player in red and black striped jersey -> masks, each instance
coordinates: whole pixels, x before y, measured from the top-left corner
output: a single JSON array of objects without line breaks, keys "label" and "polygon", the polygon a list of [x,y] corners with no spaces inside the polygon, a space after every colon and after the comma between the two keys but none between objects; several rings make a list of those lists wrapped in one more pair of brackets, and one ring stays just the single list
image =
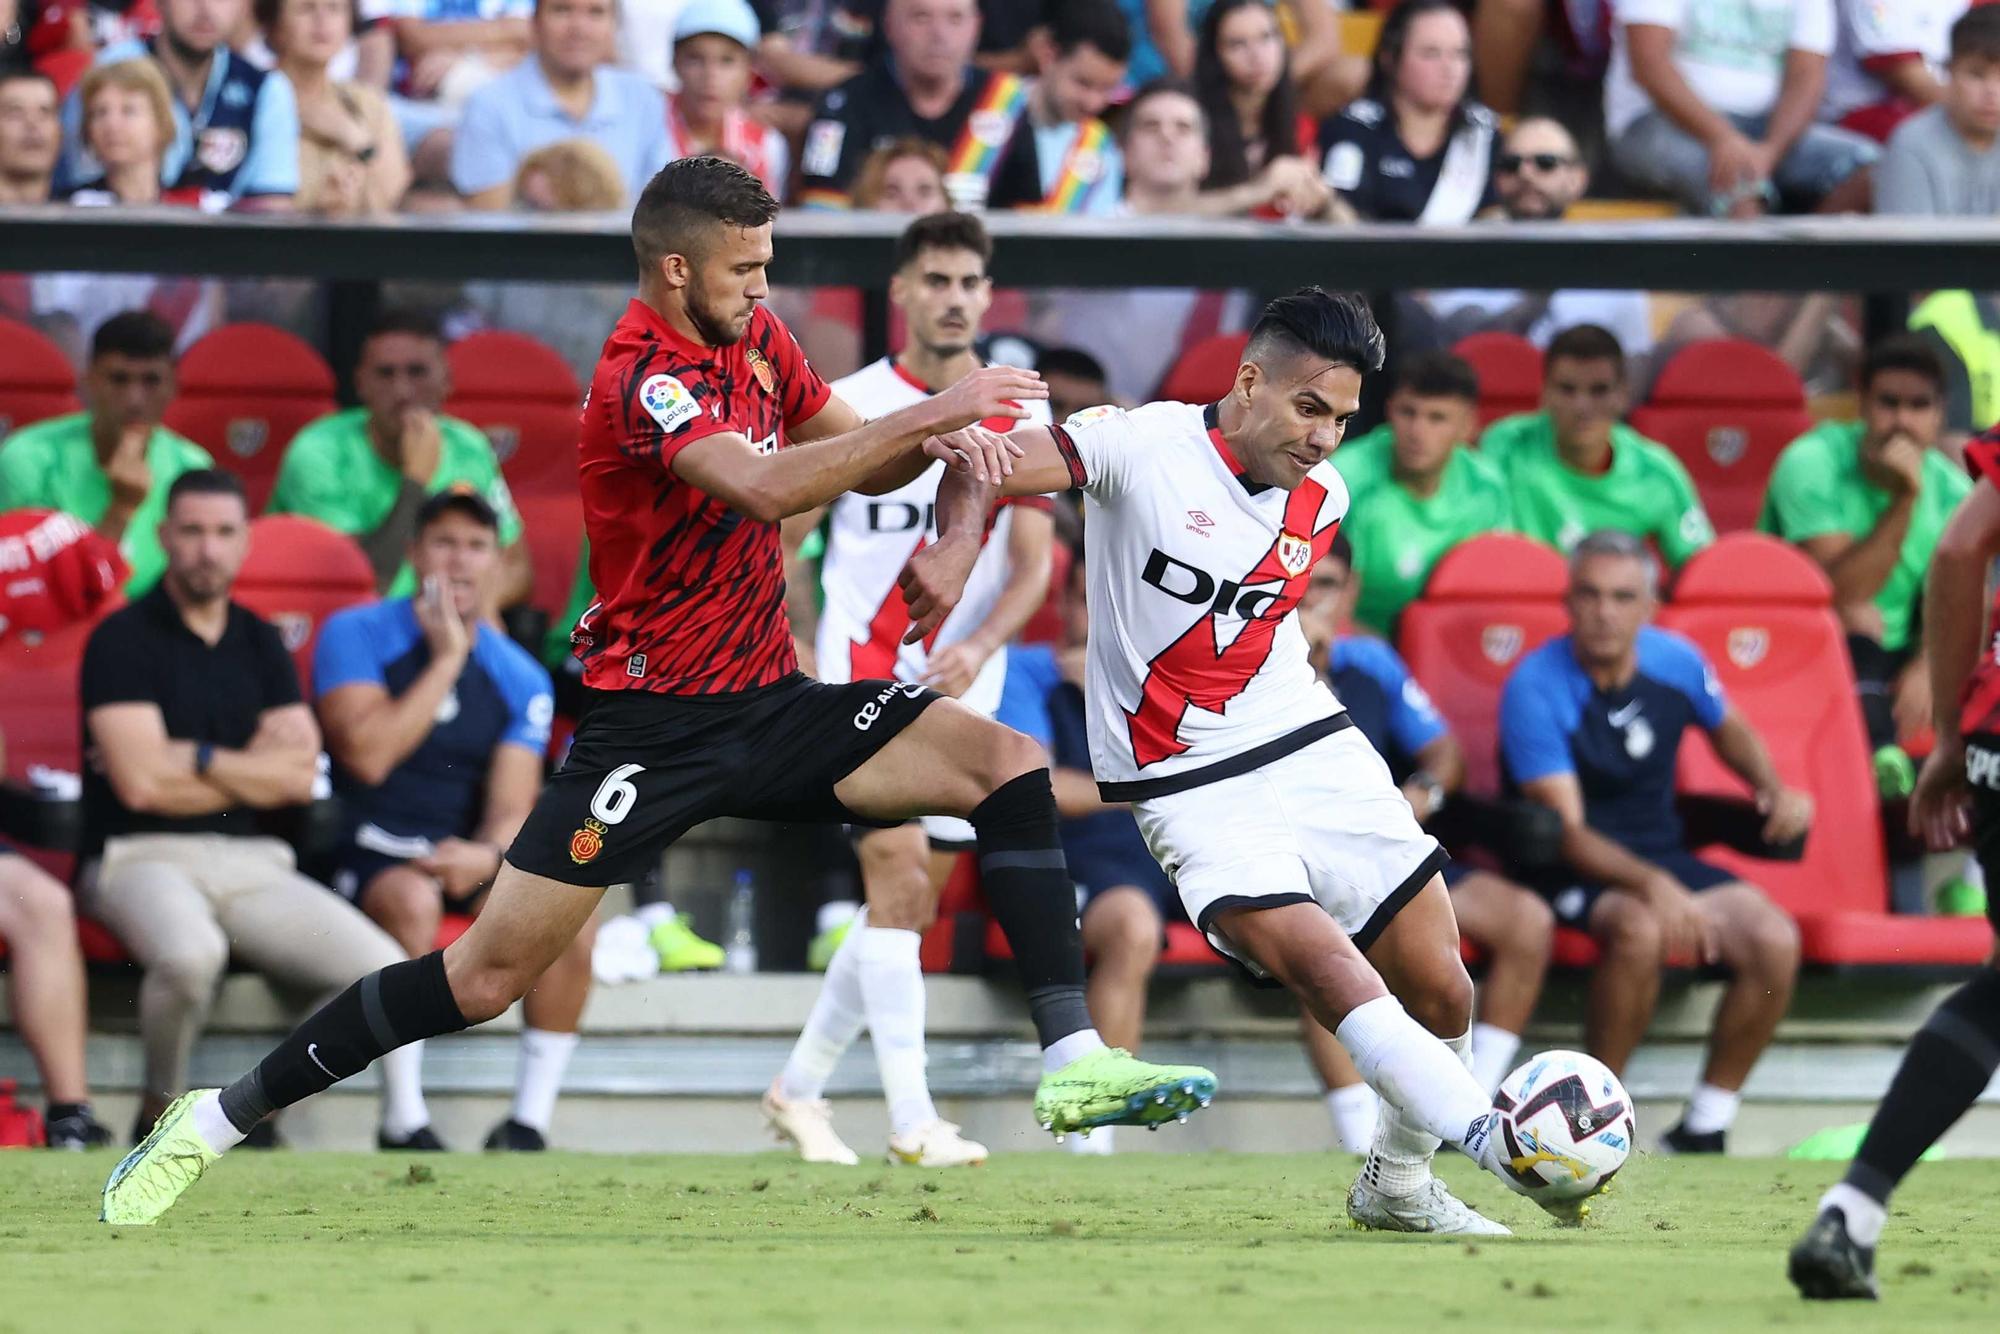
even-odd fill
[{"label": "player in red and black striped jersey", "polygon": [[[989,366],[902,410],[868,423],[818,381],[782,324],[762,308],[777,204],[753,174],[722,158],[696,157],[671,162],[646,186],[632,218],[639,296],[608,342],[586,408],[579,467],[599,605],[582,619],[588,698],[569,754],[513,842],[476,923],[447,949],[372,974],[315,1013],[250,1073],[226,1089],[197,1091],[176,1102],[104,1188],[107,1221],[150,1222],[266,1115],[358,1072],[386,1051],[496,1016],[521,996],[591,917],[606,885],[635,879],[690,827],[719,815],[802,822],[895,823],[923,813],[962,816],[975,828],[984,894],[1015,952],[1045,1057],[1035,1114],[1056,1133],[1116,1123],[1156,1124],[1208,1103],[1215,1081],[1205,1069],[1151,1065],[1102,1044],[1085,1009],[1083,961],[1048,769],[1037,744],[920,685],[890,681],[825,685],[797,673],[784,606],[778,522],[855,490],[894,489],[930,467],[925,441],[990,417],[1019,418],[1047,389],[1033,373]],[[967,488],[950,526],[965,536],[932,545],[926,570],[957,570],[955,588],[978,555],[986,498]],[[960,458],[981,480],[1008,472],[1015,451],[997,434]]]},{"label": "player in red and black striped jersey", "polygon": [[[1987,917],[2000,932],[2000,911],[1991,895],[2000,885],[2000,639],[2000,599],[1986,616],[1986,573],[2000,553],[2000,428],[1968,442],[1964,456],[1976,483],[1954,514],[1934,550],[1924,593],[1924,650],[1930,670],[1936,740],[1910,802],[1910,829],[1939,851],[1958,845],[1969,835],[1988,887]],[[2000,1067],[2000,951],[1974,977],[1945,1000],[1916,1034],[1843,1180],[1823,1195],[1815,1221],[1790,1254],[1789,1274],[1795,1286],[1808,1299],[1876,1298],[1874,1261],[1891,1194],[1922,1156],[1972,1106]]]}]

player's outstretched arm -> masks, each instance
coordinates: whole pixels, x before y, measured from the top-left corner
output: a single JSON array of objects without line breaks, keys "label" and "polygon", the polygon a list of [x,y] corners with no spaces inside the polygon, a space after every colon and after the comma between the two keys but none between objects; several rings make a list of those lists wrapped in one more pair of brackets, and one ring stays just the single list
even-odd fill
[{"label": "player's outstretched arm", "polygon": [[[920,455],[924,440],[995,416],[1017,420],[1027,417],[1026,401],[1047,398],[1047,386],[1032,372],[996,366],[982,368],[928,399],[828,438],[762,455],[739,433],[719,433],[694,441],[673,454],[671,466],[677,475],[754,519],[771,522],[829,503],[894,464]],[[1004,442],[999,456],[983,452],[976,465],[983,474],[991,459],[1013,457],[1005,437],[995,437]]]}]

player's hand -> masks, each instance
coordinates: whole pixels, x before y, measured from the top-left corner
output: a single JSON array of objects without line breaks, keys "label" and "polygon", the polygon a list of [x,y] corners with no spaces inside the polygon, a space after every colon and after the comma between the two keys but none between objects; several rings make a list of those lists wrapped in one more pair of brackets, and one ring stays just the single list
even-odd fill
[{"label": "player's hand", "polygon": [[471,648],[472,630],[460,616],[445,582],[439,576],[429,576],[413,600],[413,609],[434,660],[463,662]]},{"label": "player's hand", "polygon": [[427,485],[436,473],[440,462],[442,446],[441,433],[435,414],[425,409],[414,407],[404,410],[401,423],[401,466],[404,477],[419,485]]},{"label": "player's hand", "polygon": [[1728,195],[1748,182],[1757,182],[1766,179],[1768,168],[1760,146],[1734,130],[1709,145],[1709,182],[1711,190],[1718,195]]},{"label": "player's hand", "polygon": [[936,650],[929,656],[927,670],[922,683],[950,697],[959,698],[969,689],[991,655],[981,644],[969,639]]},{"label": "player's hand", "polygon": [[1666,871],[1657,871],[1646,885],[1646,900],[1660,920],[1668,959],[1713,964],[1719,959],[1719,949],[1714,926],[1700,908],[1692,892]]},{"label": "player's hand", "polygon": [[1765,842],[1771,844],[1785,844],[1803,836],[1810,830],[1815,811],[1813,799],[1804,792],[1780,785],[1776,790],[1757,794],[1756,805],[1759,812],[1767,817],[1761,834]]},{"label": "player's hand", "polygon": [[1926,448],[1909,435],[1899,432],[1883,444],[1878,453],[1878,460],[1891,487],[1900,495],[1913,496],[1920,490]]},{"label": "player's hand", "polygon": [[147,457],[147,447],[153,430],[149,424],[141,422],[131,424],[123,428],[104,469],[111,490],[113,503],[126,509],[135,509],[144,502],[151,489],[152,477]]},{"label": "player's hand", "polygon": [[1273,160],[1265,170],[1261,184],[1268,193],[1267,202],[1287,217],[1314,217],[1325,211],[1331,201],[1332,193],[1316,165],[1303,157],[1290,155]]},{"label": "player's hand", "polygon": [[912,623],[902,642],[911,645],[925,639],[939,627],[956,607],[981,548],[978,539],[957,540],[947,537],[916,552],[905,566],[898,580]]},{"label": "player's hand", "polygon": [[925,441],[924,452],[930,457],[943,460],[959,471],[967,472],[982,485],[997,485],[1013,472],[1013,460],[1023,454],[1023,448],[1009,436],[978,425],[971,425],[945,434],[931,436]]},{"label": "player's hand", "polygon": [[454,898],[464,898],[489,882],[497,875],[501,859],[500,851],[493,845],[449,837],[438,842],[429,856],[414,859],[412,865],[437,879],[447,894]]},{"label": "player's hand", "polygon": [[1047,399],[1049,390],[1036,372],[998,365],[979,368],[933,397],[930,403],[940,434],[992,418],[1022,420],[1029,417],[1026,401]]},{"label": "player's hand", "polygon": [[1909,803],[1909,827],[1912,835],[1923,839],[1932,851],[1946,851],[1961,844],[1970,833],[1970,790],[1966,781],[1964,748],[1961,740],[1940,737],[1923,765]]}]

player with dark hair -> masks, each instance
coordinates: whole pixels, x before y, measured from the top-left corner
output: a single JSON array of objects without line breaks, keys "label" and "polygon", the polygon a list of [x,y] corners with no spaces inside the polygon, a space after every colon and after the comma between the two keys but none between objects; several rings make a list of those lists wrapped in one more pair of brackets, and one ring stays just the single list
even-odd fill
[{"label": "player with dark hair", "polygon": [[[1929,665],[1936,743],[1923,768],[1910,805],[1910,830],[1941,850],[1956,845],[1969,834],[1989,884],[2000,885],[2000,647],[1984,636],[1991,618],[1982,616],[1987,571],[2000,550],[2000,432],[1990,431],[1966,445],[1967,464],[1978,480],[1949,522],[1932,556],[1925,593],[1924,648]],[[1790,1279],[1807,1299],[1876,1298],[1875,1251],[1885,1223],[1890,1196],[1926,1151],[1962,1117],[2000,1069],[2000,951],[1983,969],[1944,1001],[1916,1034],[1845,1176],[1821,1198],[1817,1219],[1790,1253]],[[1988,917],[2000,931],[2000,900],[1988,898]]]},{"label": "player with dark hair", "polygon": [[[988,366],[906,409],[869,423],[835,397],[764,302],[776,202],[743,167],[703,156],[669,163],[645,188],[632,222],[640,291],[606,342],[582,418],[579,469],[596,600],[575,631],[588,699],[569,754],[510,847],[482,913],[453,945],[367,977],[315,1014],[237,1083],[180,1098],[105,1185],[103,1219],[149,1224],[265,1116],[357,1073],[386,1051],[495,1017],[524,993],[587,923],[607,885],[636,879],[692,826],[718,816],[813,822],[892,823],[930,812],[967,817],[975,831],[985,896],[1014,949],[1045,1058],[1036,1118],[1058,1133],[1097,1124],[1154,1122],[1190,1112],[1213,1095],[1213,1075],[1197,1068],[1152,1066],[1102,1044],[1085,1009],[1083,960],[1048,769],[1035,743],[919,685],[884,680],[827,686],[800,674],[785,609],[779,521],[857,489],[893,489],[930,467],[926,439],[989,418],[1020,418],[1046,390],[1031,372]],[[982,482],[1012,467],[1006,436],[968,441],[965,463]],[[939,501],[956,528],[984,522],[984,491]]]},{"label": "player with dark hair", "polygon": [[[1385,1105],[1374,1147],[1348,1198],[1349,1215],[1364,1226],[1410,1232],[1502,1234],[1508,1231],[1457,1201],[1429,1169],[1443,1140],[1505,1178],[1488,1095],[1468,1070],[1473,995],[1441,870],[1447,855],[1420,827],[1384,763],[1313,668],[1295,609],[1346,513],[1347,490],[1329,460],[1360,400],[1362,377],[1382,367],[1383,337],[1361,299],[1308,287],[1269,304],[1253,330],[1228,393],[1214,405],[1155,402],[1131,411],[1096,406],[1044,431],[1018,426],[1009,434],[1026,452],[999,488],[1012,495],[1083,489],[1090,625],[1086,694],[1092,767],[1105,802],[1129,802],[1152,854],[1172,876],[1188,914],[1221,952],[1286,986],[1341,1043]],[[939,493],[940,541],[914,557],[904,578],[921,635],[935,625],[977,553],[983,513],[967,525],[963,495],[993,493],[964,470],[950,471]],[[973,426],[930,447],[940,455],[980,447],[987,431]],[[1543,1205],[1573,1222],[1582,1203]]]}]

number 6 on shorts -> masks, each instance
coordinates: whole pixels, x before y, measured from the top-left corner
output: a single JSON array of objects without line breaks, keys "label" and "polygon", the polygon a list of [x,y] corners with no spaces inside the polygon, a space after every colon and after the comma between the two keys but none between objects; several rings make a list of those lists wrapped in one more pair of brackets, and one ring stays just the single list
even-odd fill
[{"label": "number 6 on shorts", "polygon": [[607,826],[619,824],[629,813],[639,797],[638,790],[628,779],[643,771],[643,766],[629,763],[619,766],[607,775],[592,798],[590,809],[592,816]]}]

